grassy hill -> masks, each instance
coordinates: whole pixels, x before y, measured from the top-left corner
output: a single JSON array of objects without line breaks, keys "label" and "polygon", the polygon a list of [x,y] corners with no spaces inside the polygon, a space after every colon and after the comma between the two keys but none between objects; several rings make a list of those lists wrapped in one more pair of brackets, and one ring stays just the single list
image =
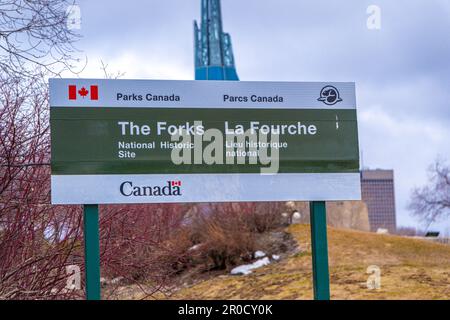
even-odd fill
[{"label": "grassy hill", "polygon": [[[348,230],[328,228],[331,299],[450,299],[450,246],[431,242],[389,235],[384,235]],[[177,291],[169,298],[174,299],[312,299],[312,275],[309,225],[293,225],[287,229],[295,238],[301,249],[299,253],[257,270],[252,275],[242,276],[220,275]],[[381,270],[381,289],[369,290],[365,284],[369,275],[365,272],[370,265],[377,265]]]}]

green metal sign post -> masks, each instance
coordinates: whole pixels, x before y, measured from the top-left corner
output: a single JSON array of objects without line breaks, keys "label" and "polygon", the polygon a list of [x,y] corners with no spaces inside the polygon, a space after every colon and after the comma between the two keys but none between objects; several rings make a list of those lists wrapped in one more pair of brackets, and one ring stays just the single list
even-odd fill
[{"label": "green metal sign post", "polygon": [[84,205],[84,237],[85,245],[84,243],[85,255],[85,271],[86,293],[86,300],[100,300],[101,296],[100,289],[100,264],[99,241],[99,214],[98,205]]},{"label": "green metal sign post", "polygon": [[326,211],[326,206],[325,201],[315,201],[310,203],[310,215],[311,237],[312,258],[313,276],[313,280],[314,300],[329,300],[330,298],[329,278],[328,255],[327,234]]}]

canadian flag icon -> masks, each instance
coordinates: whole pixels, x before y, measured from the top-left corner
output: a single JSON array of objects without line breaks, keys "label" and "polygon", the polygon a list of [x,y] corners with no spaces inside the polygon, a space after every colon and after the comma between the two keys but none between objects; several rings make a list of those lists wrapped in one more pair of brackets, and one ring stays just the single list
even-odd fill
[{"label": "canadian flag icon", "polygon": [[77,86],[75,85],[70,85],[69,84],[68,89],[69,100],[77,100],[78,96],[79,96],[84,99],[85,98],[89,95],[89,99],[92,100],[98,100],[98,86],[96,85],[90,85],[89,90],[84,86],[80,87],[82,88],[77,88]]},{"label": "canadian flag icon", "polygon": [[174,187],[176,186],[181,187],[181,181],[171,181],[171,186]]}]

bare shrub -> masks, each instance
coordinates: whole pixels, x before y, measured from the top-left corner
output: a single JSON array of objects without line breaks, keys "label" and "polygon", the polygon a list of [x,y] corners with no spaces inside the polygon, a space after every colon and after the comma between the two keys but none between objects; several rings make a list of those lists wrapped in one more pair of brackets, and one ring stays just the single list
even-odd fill
[{"label": "bare shrub", "polygon": [[[181,227],[184,211],[181,205],[168,204],[164,205],[143,205],[121,206],[102,206],[101,221],[101,256],[105,274],[111,277],[123,277],[131,282],[151,280],[156,283],[158,279],[170,276],[172,272],[170,265],[176,262],[180,248],[168,242]],[[172,256],[172,260],[167,258]],[[181,251],[186,250],[184,247]]]},{"label": "bare shrub", "polygon": [[[51,206],[50,201],[50,148],[48,96],[46,84],[22,80],[3,80],[0,89],[0,299],[56,299],[83,298],[83,290],[67,290],[67,282],[70,275],[65,268],[74,264],[80,268],[82,281],[84,277],[84,260],[82,220],[82,208],[78,206]],[[126,281],[135,283],[148,281],[149,286],[141,286],[147,294],[152,294],[164,285],[165,280],[176,270],[180,252],[187,249],[167,242],[181,228],[185,209],[180,205],[145,205],[141,206],[100,206],[100,241],[102,276],[110,278],[122,278]]]},{"label": "bare shrub", "polygon": [[257,233],[267,232],[281,225],[281,217],[279,211],[280,204],[274,203],[254,203],[247,202],[243,203],[210,204],[209,209],[204,213],[197,214],[192,220],[190,226],[192,242],[199,244],[196,258],[202,257],[208,268],[213,269],[226,269],[239,263],[251,260],[256,249],[256,239]]},{"label": "bare shrub", "polygon": [[80,247],[79,236],[81,224],[81,209],[73,207],[49,206],[50,187],[49,169],[48,163],[50,158],[49,129],[46,86],[41,83],[23,82],[16,79],[1,80],[0,93],[0,297],[4,299],[25,299],[64,298],[76,296],[78,292],[67,292],[66,287],[66,266],[80,262]]},{"label": "bare shrub", "polygon": [[269,231],[282,225],[283,223],[281,212],[284,204],[277,202],[262,202],[260,203],[255,203],[253,211],[247,213],[244,217],[245,222],[250,230],[253,232],[261,233]]},{"label": "bare shrub", "polygon": [[214,269],[225,269],[229,266],[235,265],[238,261],[251,259],[253,253],[255,249],[255,242],[254,236],[242,221],[238,215],[234,215],[227,216],[223,214],[218,214],[204,222],[204,232],[202,242],[204,245],[202,250],[206,256],[212,263]]}]

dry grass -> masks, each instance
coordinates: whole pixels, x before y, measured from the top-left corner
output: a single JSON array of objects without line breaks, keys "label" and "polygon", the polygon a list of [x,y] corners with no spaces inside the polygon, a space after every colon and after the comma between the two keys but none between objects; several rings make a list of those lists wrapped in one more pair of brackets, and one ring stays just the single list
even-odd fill
[{"label": "dry grass", "polygon": [[[450,246],[420,240],[347,230],[328,228],[330,271],[331,299],[450,299]],[[302,252],[283,260],[260,269],[248,276],[238,276],[222,275],[179,290],[172,295],[171,299],[312,299],[310,232],[309,225],[293,225],[288,229],[299,243]],[[381,270],[381,290],[368,290],[366,284],[367,277],[366,270],[369,265],[378,265]]]}]

